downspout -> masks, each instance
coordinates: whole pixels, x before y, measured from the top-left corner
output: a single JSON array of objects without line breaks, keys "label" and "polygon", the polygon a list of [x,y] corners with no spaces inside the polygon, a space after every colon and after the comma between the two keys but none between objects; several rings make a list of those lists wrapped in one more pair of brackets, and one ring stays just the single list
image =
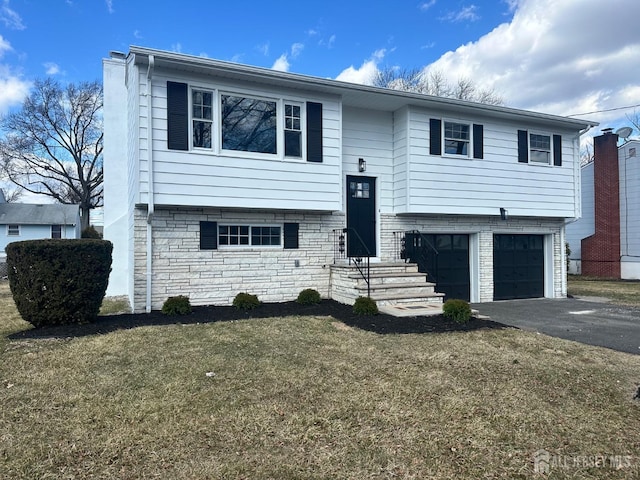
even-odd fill
[{"label": "downspout", "polygon": [[154,67],[154,55],[149,55],[149,62],[147,74],[147,89],[146,93],[147,101],[147,110],[148,138],[147,143],[148,165],[148,208],[146,234],[146,312],[150,314],[152,307],[152,268],[153,264],[152,259],[153,251],[152,244],[153,236],[152,223],[154,212],[154,203],[153,148],[153,107],[152,84],[152,79]]}]

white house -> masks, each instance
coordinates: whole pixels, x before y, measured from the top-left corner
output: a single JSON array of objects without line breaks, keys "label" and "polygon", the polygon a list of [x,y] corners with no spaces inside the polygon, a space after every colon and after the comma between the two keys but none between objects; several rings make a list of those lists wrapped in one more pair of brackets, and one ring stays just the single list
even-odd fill
[{"label": "white house", "polygon": [[[368,258],[377,269],[369,280],[379,301],[385,269],[408,259],[419,264],[440,293],[482,302],[505,298],[566,296],[565,223],[580,216],[579,136],[592,122],[545,114],[365,86],[132,46],[127,54],[114,52],[104,62],[104,104],[105,238],[115,243],[108,295],[128,295],[135,311],[158,309],[169,295],[186,294],[194,304],[228,304],[241,291],[257,294],[262,301],[294,300],[303,288],[315,288],[325,296],[349,302],[353,298],[339,291],[353,275],[340,270],[347,259]],[[406,287],[399,275],[396,293]]]},{"label": "white house", "polygon": [[604,134],[594,139],[594,160],[581,168],[582,186],[582,218],[567,226],[567,240],[571,248],[570,273],[627,279],[640,279],[640,140],[625,141],[619,146],[618,135],[606,129]]},{"label": "white house", "polygon": [[35,204],[7,203],[0,190],[0,260],[5,261],[5,248],[9,243],[17,241],[53,238],[80,238],[80,211],[78,205],[49,204]]}]

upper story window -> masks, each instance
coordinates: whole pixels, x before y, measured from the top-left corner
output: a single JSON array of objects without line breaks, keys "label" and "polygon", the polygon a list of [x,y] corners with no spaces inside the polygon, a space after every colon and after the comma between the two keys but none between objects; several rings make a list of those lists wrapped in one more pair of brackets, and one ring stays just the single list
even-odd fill
[{"label": "upper story window", "polygon": [[471,139],[470,134],[470,124],[458,123],[444,121],[444,153],[451,155],[458,155],[467,157],[469,154],[469,147]]},{"label": "upper story window", "polygon": [[301,111],[300,105],[285,103],[284,121],[285,145],[285,156],[290,157],[302,157],[302,134]]},{"label": "upper story window", "polygon": [[530,163],[551,164],[551,139],[550,135],[543,135],[530,133],[529,138],[529,159]]},{"label": "upper story window", "polygon": [[249,158],[264,158],[265,154],[272,158],[304,159],[308,162],[323,162],[323,104],[311,101],[296,103],[280,98],[261,98],[239,94],[222,93],[218,90],[192,87],[185,83],[167,81],[167,149],[172,150],[209,149],[213,155],[224,155],[231,151],[246,152],[245,156]]},{"label": "upper story window", "polygon": [[10,236],[19,236],[20,234],[20,225],[14,224],[11,224],[7,225],[7,235]]},{"label": "upper story window", "polygon": [[540,132],[532,132],[525,130],[518,130],[518,163],[527,163],[539,165],[545,165],[562,166],[562,139],[560,135],[553,135]]},{"label": "upper story window", "polygon": [[199,90],[194,89],[192,92],[192,127],[193,147],[202,148],[212,148],[213,109],[213,93],[209,91]]},{"label": "upper story window", "polygon": [[484,159],[484,137],[483,132],[484,128],[482,124],[476,124],[437,119],[438,118],[431,118],[429,124],[430,129],[429,136],[430,155],[442,156],[440,155],[467,158]]},{"label": "upper story window", "polygon": [[61,239],[62,237],[62,225],[51,225],[51,238],[54,239]]},{"label": "upper story window", "polygon": [[272,154],[277,154],[276,102],[252,98],[227,95],[221,95],[221,109],[222,149]]}]

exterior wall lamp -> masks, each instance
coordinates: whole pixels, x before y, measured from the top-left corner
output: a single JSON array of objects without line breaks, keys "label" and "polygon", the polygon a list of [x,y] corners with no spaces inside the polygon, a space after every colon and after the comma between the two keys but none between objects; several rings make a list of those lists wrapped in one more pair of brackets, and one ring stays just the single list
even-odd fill
[{"label": "exterior wall lamp", "polygon": [[358,161],[358,171],[361,172],[365,172],[366,170],[366,162],[363,158],[359,158]]},{"label": "exterior wall lamp", "polygon": [[508,220],[508,211],[504,208],[501,207],[500,210],[500,214],[501,220],[505,221]]}]

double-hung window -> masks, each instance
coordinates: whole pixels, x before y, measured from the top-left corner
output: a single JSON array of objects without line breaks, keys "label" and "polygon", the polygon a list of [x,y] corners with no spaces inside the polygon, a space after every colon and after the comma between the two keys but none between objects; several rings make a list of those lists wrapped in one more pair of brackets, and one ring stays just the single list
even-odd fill
[{"label": "double-hung window", "polygon": [[541,132],[533,132],[525,130],[518,130],[518,163],[527,163],[537,165],[545,165],[562,166],[562,139],[561,135],[553,134],[553,135]]},{"label": "double-hung window", "polygon": [[545,135],[530,133],[529,136],[529,162],[532,163],[549,165],[551,162],[551,139],[550,135]]},{"label": "double-hung window", "polygon": [[469,147],[471,139],[470,132],[470,126],[469,124],[444,121],[444,153],[448,155],[455,155],[468,157],[469,153]]},{"label": "double-hung window", "polygon": [[20,234],[20,225],[14,224],[11,224],[7,225],[7,235],[10,236],[19,236]]},{"label": "double-hung window", "polygon": [[200,148],[212,148],[213,112],[213,93],[209,91],[194,89],[192,91],[192,129],[193,147]]},{"label": "double-hung window", "polygon": [[300,158],[302,157],[302,143],[301,106],[299,105],[289,103],[285,103],[284,114],[285,156]]},{"label": "double-hung window", "polygon": [[62,225],[51,225],[51,238],[54,239],[61,239],[62,237]]},{"label": "double-hung window", "polygon": [[432,117],[429,121],[429,150],[431,155],[465,158],[484,159],[484,128],[482,124],[447,120]]}]

